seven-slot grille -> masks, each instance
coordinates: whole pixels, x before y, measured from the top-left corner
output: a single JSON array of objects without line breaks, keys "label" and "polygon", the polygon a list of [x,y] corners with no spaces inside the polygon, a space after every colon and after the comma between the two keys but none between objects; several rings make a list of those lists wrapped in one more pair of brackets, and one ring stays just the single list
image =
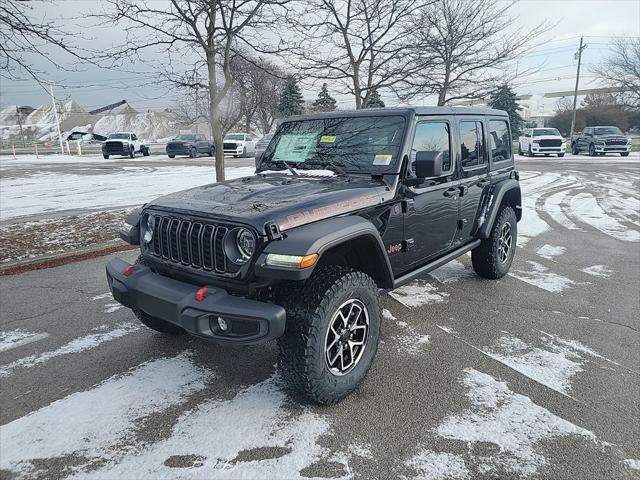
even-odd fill
[{"label": "seven-slot grille", "polygon": [[156,215],[152,242],[149,249],[152,254],[165,260],[193,268],[220,273],[236,272],[239,267],[227,261],[223,246],[224,237],[230,227],[201,222]]},{"label": "seven-slot grille", "polygon": [[558,139],[543,139],[541,140],[540,141],[540,147],[560,147],[562,143],[562,140]]},{"label": "seven-slot grille", "polygon": [[625,139],[607,139],[605,143],[607,144],[605,145],[625,145],[627,144],[627,140]]}]

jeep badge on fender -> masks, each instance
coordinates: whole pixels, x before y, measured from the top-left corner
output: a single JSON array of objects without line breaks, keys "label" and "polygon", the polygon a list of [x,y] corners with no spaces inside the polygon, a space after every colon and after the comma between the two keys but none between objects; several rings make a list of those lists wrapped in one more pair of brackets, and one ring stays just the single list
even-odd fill
[{"label": "jeep badge on fender", "polygon": [[215,343],[246,345],[278,340],[280,373],[294,391],[322,404],[333,404],[351,393],[367,375],[378,347],[382,318],[380,294],[398,287],[470,251],[474,269],[482,278],[499,279],[509,271],[516,250],[517,228],[521,215],[521,192],[513,157],[509,118],[504,111],[472,108],[416,107],[333,112],[284,119],[265,150],[257,155],[255,176],[199,187],[160,197],[130,214],[120,232],[122,239],[140,247],[140,256],[134,266],[115,258],[107,264],[108,283],[115,299],[130,309],[149,328],[171,335],[187,333]]}]

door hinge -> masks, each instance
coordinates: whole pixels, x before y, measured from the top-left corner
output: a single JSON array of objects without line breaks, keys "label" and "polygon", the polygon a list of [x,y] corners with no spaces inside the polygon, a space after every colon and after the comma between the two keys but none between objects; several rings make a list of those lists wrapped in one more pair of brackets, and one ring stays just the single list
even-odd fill
[{"label": "door hinge", "polygon": [[463,230],[464,226],[468,223],[468,220],[466,219],[460,219],[459,221],[458,219],[457,226],[458,230]]},{"label": "door hinge", "polygon": [[266,234],[269,240],[278,240],[282,238],[282,235],[280,231],[279,227],[277,223],[273,221],[268,221],[270,222],[266,222],[264,227],[265,229]]}]

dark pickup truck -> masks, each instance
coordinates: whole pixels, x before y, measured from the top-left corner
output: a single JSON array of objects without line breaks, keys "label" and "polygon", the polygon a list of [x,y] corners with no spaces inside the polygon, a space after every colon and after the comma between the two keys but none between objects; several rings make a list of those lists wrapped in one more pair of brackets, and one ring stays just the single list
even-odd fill
[{"label": "dark pickup truck", "polygon": [[109,286],[116,300],[131,309],[146,326],[165,334],[188,333],[219,344],[255,344],[277,339],[280,353],[278,369],[294,391],[322,404],[335,403],[353,391],[367,374],[377,350],[382,320],[381,293],[395,289],[470,251],[474,270],[483,278],[498,279],[508,272],[516,251],[517,223],[522,215],[519,176],[514,167],[508,114],[499,110],[440,107],[416,107],[335,112],[284,119],[260,159],[254,176],[203,186],[157,198],[130,215],[121,231],[121,238],[140,247],[141,254],[135,265],[113,258],[106,267]]},{"label": "dark pickup truck", "polygon": [[571,140],[572,153],[576,155],[582,152],[588,152],[590,156],[602,156],[608,153],[618,153],[624,157],[628,156],[631,150],[631,139],[626,137],[618,127],[614,126],[598,126],[594,127],[587,127],[580,133],[575,134]]}]

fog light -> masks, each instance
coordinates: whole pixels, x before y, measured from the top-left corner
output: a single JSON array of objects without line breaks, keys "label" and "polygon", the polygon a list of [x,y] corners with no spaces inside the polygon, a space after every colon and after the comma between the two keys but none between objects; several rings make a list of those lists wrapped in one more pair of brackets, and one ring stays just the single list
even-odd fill
[{"label": "fog light", "polygon": [[221,331],[225,332],[227,331],[229,327],[227,323],[222,317],[218,317],[217,319],[218,327],[219,327]]}]

